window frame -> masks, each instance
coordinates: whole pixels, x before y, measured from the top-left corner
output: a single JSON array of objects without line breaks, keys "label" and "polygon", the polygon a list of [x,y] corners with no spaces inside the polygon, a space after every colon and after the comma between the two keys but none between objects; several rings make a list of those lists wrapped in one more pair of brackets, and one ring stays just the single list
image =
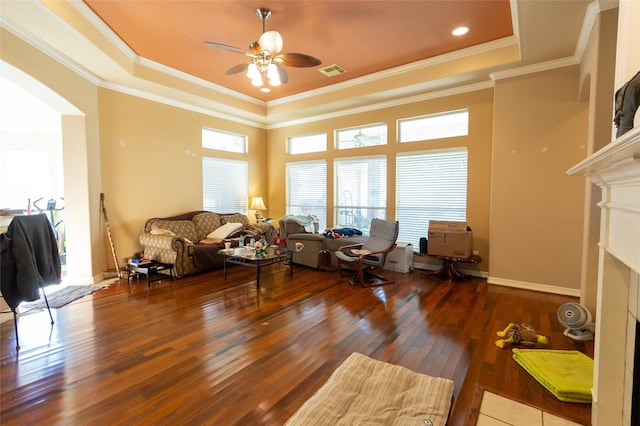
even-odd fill
[{"label": "window frame", "polygon": [[[358,149],[358,148],[387,145],[388,137],[388,124],[384,122],[370,124],[340,129],[336,129],[334,132],[334,145],[336,150]],[[365,141],[365,144],[358,146],[358,142],[354,139],[358,134],[362,134],[370,138],[375,138],[379,136],[379,143],[366,143],[370,140]],[[377,134],[370,135],[364,132],[368,129],[372,129],[384,126],[384,131]],[[351,133],[356,133],[352,139],[341,139],[342,134],[350,136]],[[340,146],[343,142],[345,146]]]},{"label": "window frame", "polygon": [[[326,158],[317,160],[297,161],[285,162],[285,211],[287,215],[291,214],[302,215],[312,214],[318,217],[319,223],[319,229],[325,229],[327,221],[327,204],[328,166]],[[302,187],[306,188],[308,194],[311,187],[318,187],[323,194],[316,199],[321,200],[321,204],[295,204],[291,202],[292,190],[292,176],[290,175],[292,168],[301,167],[305,165],[324,167],[324,180],[318,181],[317,170],[312,171],[312,182],[308,184],[302,183]],[[297,193],[302,191],[295,190]]]},{"label": "window frame", "polygon": [[[202,180],[203,184],[202,195],[202,200],[203,210],[211,211],[219,213],[240,213],[248,215],[248,179],[249,163],[245,160],[238,160],[216,157],[202,156]],[[235,164],[243,167],[243,169],[229,172],[228,168]],[[219,164],[207,171],[205,164],[207,162],[214,162]],[[242,175],[244,182],[244,186],[237,178]],[[233,200],[234,202],[225,203],[220,200],[230,201]],[[239,184],[230,185],[231,181]],[[212,197],[217,199],[211,200]],[[210,176],[213,172],[214,176]]]},{"label": "window frame", "polygon": [[[388,175],[388,157],[385,153],[379,155],[348,157],[338,158],[334,159],[334,220],[337,227],[354,227],[368,234],[371,220],[374,218],[386,219],[387,213]],[[367,169],[374,165],[373,161],[380,161],[381,171],[378,176],[370,177],[369,169],[367,179],[376,179],[380,180],[378,190],[378,198],[380,202],[378,205],[369,202],[365,205],[354,202],[351,190],[345,189],[350,186],[341,186],[342,177],[347,171],[340,172],[342,164],[346,165],[350,163],[354,165],[362,165],[366,164]],[[369,187],[369,182],[364,182],[367,186],[364,190],[360,190],[356,196],[359,200],[363,194],[369,200],[371,200],[370,194],[372,190],[377,190]],[[347,204],[347,197],[346,192],[348,192],[351,199],[351,204]],[[354,176],[349,176],[348,178],[355,182]],[[344,196],[344,204],[340,202],[342,196]],[[345,218],[343,222],[341,216]]]},{"label": "window frame", "polygon": [[[315,153],[322,152],[326,152],[328,148],[328,136],[327,132],[318,132],[316,133],[308,133],[310,134],[291,136],[287,137],[286,150],[287,155],[297,155]],[[295,151],[293,145],[297,141],[304,143],[305,141],[318,136],[324,136],[324,140],[320,142],[324,145],[321,149],[313,150],[307,150]]]},{"label": "window frame", "polygon": [[[415,247],[419,247],[419,238],[428,236],[428,225],[430,220],[466,221],[468,210],[469,151],[467,147],[452,147],[437,149],[416,151],[399,153],[396,157],[396,197],[395,202],[396,218],[400,223],[400,230],[398,241],[410,243]],[[464,170],[454,170],[450,167],[445,169],[441,167],[447,163],[442,156],[450,153],[448,160],[452,163],[456,161],[464,161]],[[435,167],[439,167],[443,171],[430,170],[431,165],[425,162],[425,156],[429,155],[440,156],[429,160]],[[413,161],[416,166],[407,172],[407,162],[402,160]],[[443,200],[452,204],[448,207],[441,202]],[[419,190],[427,192],[420,195]],[[410,183],[405,186],[405,179]],[[456,158],[456,154],[460,154],[460,158]],[[437,189],[431,192],[429,188]],[[455,192],[462,192],[463,189],[464,195]]]},{"label": "window frame", "polygon": [[[470,113],[468,108],[463,108],[461,109],[446,111],[409,118],[399,119],[397,121],[397,137],[398,143],[407,143],[418,142],[457,137],[469,136],[469,127]],[[464,131],[462,132],[453,132],[446,134],[437,131],[435,126],[425,126],[424,130],[428,131],[431,130],[432,134],[421,134],[422,137],[417,137],[404,139],[403,134],[403,124],[414,123],[421,121],[437,120],[440,118],[457,116],[462,114],[465,116]]]},{"label": "window frame", "polygon": [[[240,154],[247,154],[248,150],[248,136],[240,134],[207,127],[202,127],[201,134],[201,142],[202,148],[225,152]],[[241,146],[240,150],[234,149],[226,149],[222,146],[207,146],[205,142],[205,133],[208,133],[222,137],[237,137],[242,139]],[[233,139],[230,143],[234,144]],[[214,138],[215,140],[215,136],[211,136]]]}]

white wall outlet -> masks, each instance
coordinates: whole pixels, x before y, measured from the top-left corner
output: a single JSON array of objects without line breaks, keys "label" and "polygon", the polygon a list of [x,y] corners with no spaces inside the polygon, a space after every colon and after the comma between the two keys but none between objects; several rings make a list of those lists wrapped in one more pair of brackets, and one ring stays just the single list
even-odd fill
[{"label": "white wall outlet", "polygon": [[475,249],[472,253],[474,254],[472,255],[480,255],[480,252],[476,250]]}]

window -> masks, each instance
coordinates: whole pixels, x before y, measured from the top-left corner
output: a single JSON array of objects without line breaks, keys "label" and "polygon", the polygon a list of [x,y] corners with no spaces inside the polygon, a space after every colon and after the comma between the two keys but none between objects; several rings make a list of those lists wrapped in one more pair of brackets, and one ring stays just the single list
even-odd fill
[{"label": "window", "polygon": [[220,213],[248,213],[248,163],[244,161],[231,160],[207,157],[203,157],[202,163],[203,175],[203,209]]},{"label": "window", "polygon": [[289,137],[287,143],[287,154],[298,154],[316,152],[323,152],[327,150],[327,133],[320,133],[316,134],[301,136]]},{"label": "window", "polygon": [[336,131],[336,149],[346,149],[378,145],[383,145],[387,143],[387,125],[385,123],[362,127],[339,130]]},{"label": "window", "polygon": [[401,120],[398,121],[398,140],[402,143],[428,140],[469,135],[468,134],[469,113],[467,109],[454,111]]},{"label": "window", "polygon": [[336,189],[335,216],[338,227],[353,227],[361,230],[366,233],[369,228],[371,220],[375,218],[386,219],[386,188],[387,176],[386,157],[382,156],[364,157],[335,160],[335,183]]},{"label": "window", "polygon": [[243,135],[235,134],[207,128],[202,128],[202,148],[214,149],[228,152],[243,153],[247,153],[247,137]]},{"label": "window", "polygon": [[448,150],[436,150],[427,152],[399,154],[396,163],[396,215],[400,225],[398,241],[410,243],[415,247],[419,247],[419,238],[427,236],[429,220],[438,220],[465,221],[466,217],[468,156],[466,147]]},{"label": "window", "polygon": [[294,162],[286,164],[286,214],[307,215],[311,214],[318,217],[320,230],[326,228],[326,204],[327,168],[325,160],[320,161]]}]

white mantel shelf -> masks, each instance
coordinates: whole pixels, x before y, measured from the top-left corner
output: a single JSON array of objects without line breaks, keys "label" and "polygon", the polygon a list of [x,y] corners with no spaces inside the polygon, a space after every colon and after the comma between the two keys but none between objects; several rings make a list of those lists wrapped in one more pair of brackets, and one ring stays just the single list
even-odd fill
[{"label": "white mantel shelf", "polygon": [[570,175],[583,175],[593,179],[595,174],[600,174],[609,170],[610,171],[620,166],[624,169],[629,168],[622,165],[626,163],[633,168],[633,164],[640,168],[639,162],[640,160],[640,127],[636,127],[611,143],[607,145],[586,159],[576,165],[566,172]]}]

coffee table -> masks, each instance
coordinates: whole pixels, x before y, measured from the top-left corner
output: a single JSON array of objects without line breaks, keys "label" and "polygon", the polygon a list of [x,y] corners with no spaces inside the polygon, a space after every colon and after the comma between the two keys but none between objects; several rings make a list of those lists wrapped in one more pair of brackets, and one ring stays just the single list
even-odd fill
[{"label": "coffee table", "polygon": [[159,273],[164,270],[169,271],[169,276],[173,282],[174,278],[173,270],[174,266],[173,264],[163,263],[153,260],[148,263],[140,266],[133,264],[127,264],[127,270],[128,272],[127,279],[129,283],[133,277],[139,278],[140,274],[146,276],[147,287],[150,287],[151,281],[156,281],[161,280],[167,277],[167,275]]},{"label": "coffee table", "polygon": [[256,288],[260,288],[260,279],[261,269],[265,266],[273,265],[274,264],[284,262],[289,265],[290,278],[293,276],[293,261],[292,263],[293,250],[282,247],[269,247],[263,255],[257,255],[249,248],[245,248],[243,254],[238,250],[233,248],[229,249],[224,249],[217,252],[224,257],[224,278],[226,281],[227,275],[227,264],[234,264],[248,267],[256,268]]}]

